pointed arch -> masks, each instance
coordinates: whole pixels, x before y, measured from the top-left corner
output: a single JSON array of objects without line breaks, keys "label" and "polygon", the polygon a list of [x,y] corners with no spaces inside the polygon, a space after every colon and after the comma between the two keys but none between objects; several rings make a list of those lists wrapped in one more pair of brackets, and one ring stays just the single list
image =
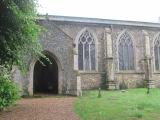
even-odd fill
[{"label": "pointed arch", "polygon": [[[62,84],[64,77],[63,79],[63,74],[64,66],[62,66],[61,62],[60,62],[58,57],[55,55],[53,51],[46,50],[45,49],[42,53],[46,55],[46,54],[48,55],[53,59],[54,59],[58,67],[58,93],[61,94],[62,94]],[[33,89],[34,87],[34,70],[36,63],[38,60],[35,58],[34,57],[31,61],[29,69],[29,73],[28,80],[29,78],[28,88],[28,92],[30,96],[31,94],[31,97],[34,93]]]},{"label": "pointed arch", "polygon": [[97,70],[97,51],[96,53],[97,47],[97,39],[93,33],[92,31],[87,28],[85,28],[81,30],[78,34],[75,41],[76,46],[76,50],[78,54],[77,60],[78,66],[78,70],[85,71],[93,71]]},{"label": "pointed arch", "polygon": [[118,36],[117,45],[118,51],[117,49],[118,54],[117,52],[118,58],[118,69],[121,70],[134,70],[135,68],[135,64],[134,60],[135,58],[134,51],[134,47],[133,38],[131,34],[126,30],[122,31],[122,33]]},{"label": "pointed arch", "polygon": [[156,34],[154,38],[153,45],[154,43],[153,47],[154,45],[154,67],[156,71],[160,71],[160,32]]}]

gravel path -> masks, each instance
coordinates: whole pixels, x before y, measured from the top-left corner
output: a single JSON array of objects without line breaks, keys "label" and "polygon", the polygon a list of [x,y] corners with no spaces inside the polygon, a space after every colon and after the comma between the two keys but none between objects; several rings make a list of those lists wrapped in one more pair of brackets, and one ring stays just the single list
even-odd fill
[{"label": "gravel path", "polygon": [[20,100],[16,106],[9,110],[8,111],[0,112],[0,120],[79,120],[78,118],[73,111],[73,104],[76,98],[74,97],[63,97],[59,98],[51,97],[49,98],[40,98],[24,99]]}]

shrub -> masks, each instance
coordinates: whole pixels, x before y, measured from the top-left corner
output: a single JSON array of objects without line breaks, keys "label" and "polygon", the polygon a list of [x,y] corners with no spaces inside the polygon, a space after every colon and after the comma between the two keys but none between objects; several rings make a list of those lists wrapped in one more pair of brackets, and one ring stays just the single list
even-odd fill
[{"label": "shrub", "polygon": [[19,90],[18,86],[13,82],[15,81],[12,81],[10,75],[9,76],[6,72],[5,74],[0,73],[0,110],[4,110],[5,108],[10,106],[14,104],[16,101],[17,100],[20,98],[19,95]]}]

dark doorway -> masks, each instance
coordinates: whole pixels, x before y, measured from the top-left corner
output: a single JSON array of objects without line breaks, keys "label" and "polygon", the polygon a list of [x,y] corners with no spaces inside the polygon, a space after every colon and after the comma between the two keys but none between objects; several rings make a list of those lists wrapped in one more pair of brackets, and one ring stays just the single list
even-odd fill
[{"label": "dark doorway", "polygon": [[40,58],[40,61],[37,61],[34,68],[34,94],[42,94],[40,93],[45,94],[58,94],[58,66],[56,62],[50,55],[45,55],[49,58],[50,62],[43,58]]}]

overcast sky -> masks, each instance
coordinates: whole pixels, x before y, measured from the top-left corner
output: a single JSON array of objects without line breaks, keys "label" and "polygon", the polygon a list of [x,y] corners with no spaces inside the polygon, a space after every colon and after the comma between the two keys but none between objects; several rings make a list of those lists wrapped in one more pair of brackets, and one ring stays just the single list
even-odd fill
[{"label": "overcast sky", "polygon": [[99,18],[111,19],[126,20],[139,21],[154,22],[158,22],[158,18],[160,17],[160,0],[39,0],[39,5],[40,5],[38,9],[39,14],[44,14],[48,13],[49,15],[53,15],[72,16],[84,17]]}]

